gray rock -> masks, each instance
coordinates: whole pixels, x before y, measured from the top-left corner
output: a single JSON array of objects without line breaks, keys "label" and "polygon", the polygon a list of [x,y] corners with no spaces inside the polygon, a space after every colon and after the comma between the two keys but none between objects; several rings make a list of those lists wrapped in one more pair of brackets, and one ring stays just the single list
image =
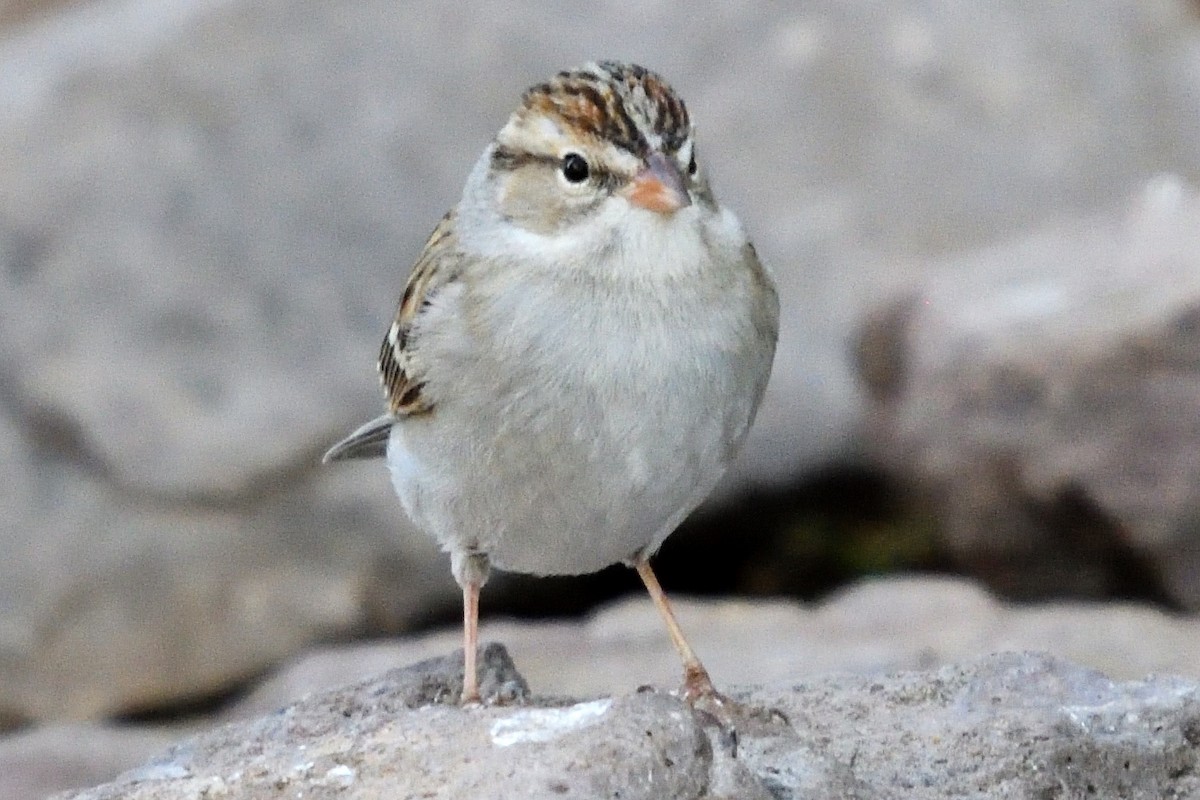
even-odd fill
[{"label": "gray rock", "polygon": [[878,678],[834,677],[806,684],[739,691],[722,724],[669,695],[652,692],[567,703],[466,709],[427,703],[462,679],[457,655],[307,699],[262,719],[226,726],[172,748],[165,755],[107,785],[66,796],[82,800],[156,800],[210,796],[262,798],[292,795],[353,798],[468,796],[504,798],[603,797],[638,798],[831,798],[1185,797],[1198,790],[1196,745],[1200,738],[1200,685],[1175,677],[1123,683],[1046,655],[1006,653],[930,671],[899,673]]},{"label": "gray rock", "polygon": [[898,673],[878,680],[831,678],[790,688],[753,692],[747,696],[759,704],[778,706],[788,714],[799,739],[837,766],[828,782],[814,788],[806,762],[780,750],[778,742],[755,742],[744,746],[746,763],[778,797],[1037,798],[1121,797],[1126,798],[1188,797],[1199,791],[1196,746],[1200,729],[1200,689],[1194,681],[1164,676],[1117,684],[1102,674],[1039,653],[1002,653],[925,672]]},{"label": "gray rock", "polygon": [[[194,500],[162,505],[95,480],[78,467],[51,457],[0,413],[0,441],[9,445],[0,461],[0,499],[10,516],[0,534],[7,546],[0,589],[0,709],[5,719],[102,717],[116,712],[144,710],[228,689],[313,641],[353,630],[362,623],[369,578],[381,556],[395,546],[386,540],[396,520],[374,514],[368,499],[362,509],[352,508],[352,498],[390,491],[383,480],[372,482],[346,473],[276,491],[236,511]],[[453,581],[436,582],[446,574],[423,536],[408,542],[415,558],[396,567],[401,578],[390,590],[395,601],[417,613],[439,593],[454,595]],[[421,555],[434,565],[420,573]],[[46,503],[42,511],[27,504],[30,499]]]},{"label": "gray rock", "polygon": [[[1147,605],[1127,603],[1068,603],[1013,605],[1000,602],[973,583],[958,579],[916,577],[870,580],[838,593],[820,604],[735,600],[705,601],[678,598],[673,602],[681,624],[720,686],[766,684],[843,672],[865,675],[936,667],[992,651],[1041,650],[1120,679],[1134,679],[1150,673],[1180,674],[1200,681],[1200,619],[1169,614]],[[644,684],[672,688],[681,684],[681,667],[656,610],[646,598],[631,598],[602,609],[583,621],[535,622],[485,620],[482,631],[487,638],[501,641],[521,664],[524,676],[543,694],[582,697],[620,695]],[[259,716],[293,702],[306,694],[365,679],[395,666],[433,657],[460,645],[460,631],[449,631],[379,642],[334,646],[313,650],[276,671],[224,714],[225,720]]]},{"label": "gray rock", "polygon": [[[322,318],[312,310],[328,300],[337,319],[341,308],[303,270],[320,262],[329,283],[338,281],[331,247],[309,253],[302,240],[284,248],[281,227],[305,238],[291,223],[268,224],[272,204],[249,198],[259,189],[289,204],[281,162],[240,170],[273,136],[253,112],[248,83],[239,95],[237,74],[267,55],[249,44],[255,26],[240,30],[230,3],[92,3],[32,27],[0,44],[6,113],[0,132],[6,151],[21,155],[0,165],[0,491],[8,515],[0,536],[7,557],[0,571],[0,712],[15,718],[92,718],[224,691],[312,641],[360,629],[378,593],[373,577],[385,564],[395,581],[387,587],[389,623],[398,627],[457,595],[433,544],[404,524],[381,472],[319,471],[317,456],[340,422],[312,412],[313,397],[340,408],[346,396],[310,376],[358,359],[302,320]],[[304,193],[328,199],[319,176],[305,171]],[[225,23],[248,38],[208,36]],[[370,353],[363,355],[364,395],[370,392]],[[244,57],[241,68],[220,47],[231,47]],[[81,331],[79,336],[56,336],[54,328]]]},{"label": "gray rock", "polygon": [[[0,712],[14,717],[89,717],[224,689],[313,639],[360,629],[371,612],[395,629],[455,596],[432,546],[402,522],[378,468],[316,472],[313,459],[335,436],[380,408],[371,367],[382,326],[421,240],[459,191],[465,171],[526,85],[565,65],[607,55],[639,57],[670,76],[690,102],[721,194],[740,212],[781,280],[786,316],[776,376],[745,459],[726,487],[785,481],[831,459],[852,458],[861,402],[844,350],[852,325],[871,300],[924,274],[920,256],[973,244],[1117,193],[1159,170],[1197,171],[1194,34],[1184,1],[1106,0],[1033,6],[1014,0],[969,13],[947,0],[823,0],[788,9],[697,3],[595,4],[568,12],[550,3],[399,7],[386,1],[94,0],[9,33],[0,47],[0,210],[0,491],[8,522],[0,532]],[[384,562],[403,578],[381,592],[375,579]]]},{"label": "gray rock", "polygon": [[[679,618],[720,686],[818,684],[832,674],[849,673],[874,680],[901,670],[930,670],[971,660],[986,651],[1039,650],[1121,680],[1137,679],[1149,673],[1174,674],[1200,681],[1200,621],[1133,604],[1055,604],[1031,606],[1002,604],[966,581],[925,578],[875,580],[849,589],[821,604],[677,601]],[[0,737],[0,799],[36,800],[54,789],[77,788],[108,780],[148,757],[173,730],[176,739],[199,726],[267,717],[310,696],[339,698],[338,687],[370,681],[381,687],[393,709],[424,704],[457,692],[457,662],[443,658],[460,644],[458,630],[394,641],[324,647],[293,661],[262,682],[251,694],[213,718],[185,720],[183,728],[139,725],[58,728]],[[540,696],[593,698],[630,695],[639,686],[677,687],[680,677],[679,663],[648,600],[622,601],[580,622],[520,622],[485,620],[483,635],[505,643]],[[526,692],[498,651],[491,651],[484,674],[485,691],[516,699]],[[719,797],[717,775],[743,789],[720,789],[730,797],[753,797],[740,770],[716,766],[729,756],[726,748],[715,747],[711,792]],[[444,678],[425,682],[426,668],[392,671],[398,665],[442,657]],[[821,776],[836,768],[836,763],[822,767]]]},{"label": "gray rock", "polygon": [[944,518],[947,542],[960,561],[1005,590],[1026,593],[1054,590],[1105,595],[1121,588],[1118,581],[1139,565],[1173,600],[1200,609],[1200,480],[1200,279],[1200,197],[1175,179],[1163,178],[1150,184],[1124,212],[1088,218],[949,261],[905,302],[880,312],[864,334],[863,364],[873,395],[872,434],[882,461],[928,490]]},{"label": "gray rock", "polygon": [[81,724],[53,725],[10,735],[0,741],[0,800],[41,800],[54,792],[85,787],[110,780],[118,773],[134,768],[162,751],[181,735],[178,731],[143,729],[85,723]]},{"label": "gray rock", "polygon": [[6,28],[38,15],[47,13],[55,10],[69,0],[0,0],[0,29]]},{"label": "gray rock", "polygon": [[[96,795],[116,797],[150,797],[161,791],[207,792],[247,798],[276,796],[283,791],[355,797],[421,796],[424,791],[449,796],[521,797],[615,797],[633,790],[646,797],[694,797],[706,784],[709,743],[692,713],[674,698],[652,694],[587,701],[564,706],[496,707],[463,712],[452,701],[461,687],[461,652],[385,674],[380,678],[305,700],[245,726],[229,726],[180,745]],[[491,683],[524,683],[502,648],[493,644],[485,656]]]}]

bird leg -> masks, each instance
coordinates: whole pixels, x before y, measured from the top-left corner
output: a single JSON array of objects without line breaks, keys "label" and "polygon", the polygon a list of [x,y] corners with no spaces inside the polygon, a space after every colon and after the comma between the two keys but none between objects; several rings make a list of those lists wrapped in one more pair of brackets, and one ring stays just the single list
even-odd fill
[{"label": "bird leg", "polygon": [[705,698],[720,702],[724,700],[716,690],[707,671],[685,638],[664,592],[649,564],[648,559],[639,556],[633,565],[643,582],[649,594],[665,623],[672,642],[681,657],[684,669],[684,680],[683,693],[686,700],[693,703],[698,699]]},{"label": "bird leg", "polygon": [[481,703],[477,668],[479,594],[482,587],[486,582],[490,565],[487,555],[474,551],[452,552],[452,571],[463,592],[463,647],[464,661],[463,686],[460,704],[464,706]]},{"label": "bird leg", "polygon": [[478,620],[478,602],[481,587],[475,583],[468,583],[463,588],[463,607],[464,611],[463,630],[463,646],[464,660],[463,687],[460,701],[462,705],[478,704],[480,700],[478,685],[477,662]]}]

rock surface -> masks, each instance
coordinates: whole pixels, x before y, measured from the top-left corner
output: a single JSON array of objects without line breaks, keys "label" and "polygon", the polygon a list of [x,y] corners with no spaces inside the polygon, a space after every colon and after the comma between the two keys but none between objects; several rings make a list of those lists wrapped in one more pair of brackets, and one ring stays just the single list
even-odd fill
[{"label": "rock surface", "polygon": [[165,749],[182,735],[178,730],[135,729],[123,726],[79,723],[51,726],[9,735],[0,740],[0,800],[42,800],[52,792],[94,785],[111,780],[116,774],[137,767]]},{"label": "rock surface", "polygon": [[[684,630],[719,685],[764,684],[846,671],[864,675],[933,667],[986,653],[1008,650],[1040,650],[1124,680],[1155,673],[1179,674],[1200,680],[1200,619],[1174,616],[1146,605],[1113,603],[1061,603],[1026,606],[1003,604],[973,583],[954,579],[914,577],[873,580],[852,587],[819,604],[733,600],[712,601],[676,600],[675,609]],[[680,684],[680,665],[655,609],[645,597],[634,597],[608,607],[579,622],[521,622],[486,619],[481,630],[487,638],[504,642],[532,686],[544,694],[578,696],[619,695],[645,684],[671,688]],[[401,664],[432,658],[461,644],[460,631],[449,631],[392,641],[321,648],[279,669],[224,715],[228,719],[265,714],[312,692],[363,679]]]},{"label": "rock surface", "polygon": [[[931,671],[990,652],[1037,650],[1121,680],[1136,680],[1150,673],[1173,674],[1200,682],[1200,620],[1175,616],[1135,604],[1059,604],[1019,606],[1000,603],[972,584],[958,580],[915,578],[874,581],[850,589],[821,604],[677,601],[679,619],[720,686],[818,684],[830,675],[843,673],[872,679],[903,670]],[[370,680],[398,666],[444,655],[460,644],[457,630],[415,638],[323,648],[284,666],[215,718],[190,720],[183,728],[139,725],[55,728],[0,738],[0,800],[40,800],[52,791],[93,785],[150,758],[173,729],[176,738],[217,722],[244,722],[266,716],[313,693],[325,694],[340,686]],[[505,643],[540,696],[588,698],[628,696],[643,684],[669,688],[680,684],[679,662],[649,601],[640,598],[616,604],[583,621],[524,623],[485,619],[482,635]],[[503,688],[502,670],[492,670],[488,686]],[[503,687],[506,695],[519,695],[519,685]],[[436,696],[436,683],[427,687],[426,698]]]},{"label": "rock surface", "polygon": [[[1186,797],[1199,790],[1200,685],[1172,677],[1117,684],[1103,675],[1042,654],[1003,653],[930,671],[898,673],[874,678],[839,676],[807,683],[737,691],[732,695],[743,708],[731,711],[723,725],[668,694],[649,692],[579,701],[527,702],[521,705],[462,709],[436,702],[462,686],[459,654],[394,671],[378,679],[308,698],[265,718],[226,726],[174,747],[161,757],[105,786],[70,795],[77,800],[169,800],[200,797],[273,798],[283,796],[356,798],[481,797],[508,798],[619,797],[623,800],[700,797],[759,800],[839,798]],[[490,647],[491,678],[514,683],[520,680],[500,645]]]},{"label": "rock surface", "polygon": [[434,220],[454,201],[468,167],[525,86],[564,66],[599,56],[638,58],[670,76],[690,102],[722,197],[742,215],[783,288],[785,320],[775,380],[733,486],[791,480],[813,466],[851,457],[862,402],[845,352],[861,310],[925,274],[923,256],[975,245],[1050,215],[1093,206],[1163,170],[1195,175],[1200,164],[1194,28],[1185,0],[1096,0],[1040,5],[1010,0],[979,11],[948,0],[819,0],[788,9],[718,2],[590,5],[568,13],[549,3],[404,6],[382,0],[93,0],[0,37],[0,392],[0,551],[0,714],[7,719],[94,717],[224,690],[311,641],[362,629],[378,596],[394,630],[455,597],[433,548],[401,521],[380,470],[316,471],[314,457],[336,436],[380,408],[371,363],[404,273]]},{"label": "rock surface", "polygon": [[864,374],[871,378],[873,439],[885,464],[923,486],[943,515],[945,536],[962,563],[1004,590],[1028,594],[1053,586],[1064,592],[1108,596],[1123,591],[1122,578],[1157,582],[1164,595],[1191,609],[1200,608],[1200,330],[1200,196],[1176,179],[1165,177],[1151,183],[1124,211],[1063,225],[948,262],[907,300],[879,314],[864,335]]}]

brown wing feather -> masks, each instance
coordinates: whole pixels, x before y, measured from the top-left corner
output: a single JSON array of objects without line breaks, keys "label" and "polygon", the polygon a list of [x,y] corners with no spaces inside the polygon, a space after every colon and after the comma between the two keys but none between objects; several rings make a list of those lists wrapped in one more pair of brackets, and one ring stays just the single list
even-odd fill
[{"label": "brown wing feather", "polygon": [[430,412],[434,406],[423,393],[425,384],[420,377],[422,371],[413,351],[412,330],[416,320],[438,290],[457,278],[456,238],[454,234],[454,217],[451,211],[439,223],[428,240],[410,275],[392,324],[381,346],[378,368],[390,411],[395,416],[410,416]]}]

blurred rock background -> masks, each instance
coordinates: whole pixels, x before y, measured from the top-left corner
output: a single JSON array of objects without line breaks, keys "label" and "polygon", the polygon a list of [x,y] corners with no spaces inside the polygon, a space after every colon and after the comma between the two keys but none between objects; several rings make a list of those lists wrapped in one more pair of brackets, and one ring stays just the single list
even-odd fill
[{"label": "blurred rock background", "polygon": [[[1200,199],[1200,11],[1185,0],[1083,0],[1051,4],[1006,0],[977,7],[939,0],[816,0],[806,3],[602,2],[571,10],[552,3],[411,4],[296,0],[0,1],[0,601],[0,720],[9,731],[50,721],[153,719],[212,706],[310,645],[401,632],[456,618],[457,593],[442,556],[406,523],[377,464],[320,469],[315,459],[332,440],[381,408],[372,361],[410,264],[436,219],[456,200],[467,170],[529,83],[595,56],[635,60],[663,72],[688,100],[719,195],[742,216],[781,287],[785,321],[772,386],[742,461],[714,499],[661,553],[664,584],[679,591],[816,597],[857,576],[907,568],[964,571],[1011,598],[1136,598],[1181,611],[1200,607]],[[583,579],[506,579],[490,584],[484,612],[547,615],[582,611],[635,585],[622,569]]]}]

